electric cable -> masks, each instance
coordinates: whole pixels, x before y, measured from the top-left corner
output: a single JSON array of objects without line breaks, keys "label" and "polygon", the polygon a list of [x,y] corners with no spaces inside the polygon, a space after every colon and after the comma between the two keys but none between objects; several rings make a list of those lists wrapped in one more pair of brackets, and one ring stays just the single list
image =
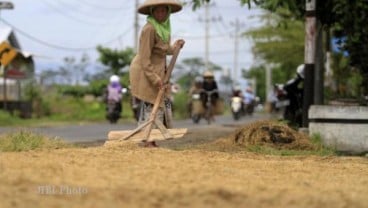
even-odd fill
[{"label": "electric cable", "polygon": [[90,2],[86,0],[77,0],[75,1],[81,2],[85,5],[95,8],[106,10],[126,10],[128,9],[124,8],[124,5],[122,5],[118,7],[107,7],[95,4]]},{"label": "electric cable", "polygon": [[[71,47],[67,47],[51,43],[41,40],[31,35],[16,27],[12,24],[7,21],[6,19],[2,18],[2,22],[11,27],[15,30],[20,34],[26,37],[31,40],[47,47],[61,50],[72,51],[78,51],[95,50],[98,44],[96,44],[96,46],[86,47],[77,47],[73,48]],[[129,28],[121,34],[115,37],[115,38],[105,42],[106,43],[100,44],[102,45],[107,45],[117,40],[123,36],[127,34],[127,32],[131,30],[131,28]]]},{"label": "electric cable", "polygon": [[90,25],[101,26],[106,24],[106,21],[105,23],[99,22],[100,23],[86,21],[75,17],[71,15],[70,14],[65,12],[59,8],[52,4],[51,4],[46,0],[42,0],[43,3],[50,8],[60,14],[65,17],[73,20],[74,21],[84,24]]}]

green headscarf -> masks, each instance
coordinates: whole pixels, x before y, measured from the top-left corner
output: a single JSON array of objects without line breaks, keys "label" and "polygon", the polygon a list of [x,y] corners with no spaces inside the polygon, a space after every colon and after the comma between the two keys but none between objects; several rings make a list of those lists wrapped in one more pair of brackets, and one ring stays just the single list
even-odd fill
[{"label": "green headscarf", "polygon": [[152,14],[153,10],[153,7],[150,8],[151,12],[151,15],[148,15],[147,20],[147,21],[153,25],[160,38],[166,43],[169,41],[171,32],[170,18],[171,8],[172,7],[168,6],[168,16],[166,20],[164,22],[160,23],[156,21]]}]

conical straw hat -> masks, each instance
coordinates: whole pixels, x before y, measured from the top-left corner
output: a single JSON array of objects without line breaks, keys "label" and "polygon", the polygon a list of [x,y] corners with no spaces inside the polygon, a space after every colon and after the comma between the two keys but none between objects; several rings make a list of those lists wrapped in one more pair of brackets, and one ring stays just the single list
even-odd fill
[{"label": "conical straw hat", "polygon": [[171,6],[171,13],[174,13],[179,11],[182,9],[182,5],[176,0],[146,0],[143,4],[139,6],[138,11],[138,12],[142,14],[149,15],[150,13],[150,7],[160,5],[167,5]]}]

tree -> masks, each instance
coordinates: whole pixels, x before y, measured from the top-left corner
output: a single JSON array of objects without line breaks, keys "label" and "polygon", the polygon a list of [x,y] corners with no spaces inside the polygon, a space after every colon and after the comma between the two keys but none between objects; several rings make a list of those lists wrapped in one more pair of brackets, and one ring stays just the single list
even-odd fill
[{"label": "tree", "polygon": [[263,15],[263,18],[267,20],[267,24],[263,27],[246,32],[244,35],[249,36],[252,38],[255,44],[253,48],[253,53],[267,64],[268,63],[275,63],[280,65],[281,70],[281,78],[284,80],[273,80],[278,82],[284,81],[295,75],[295,68],[303,62],[304,54],[304,26],[302,22],[297,20],[283,20],[277,15],[270,13]]},{"label": "tree", "polygon": [[97,46],[97,50],[99,53],[99,61],[104,65],[108,67],[106,71],[109,74],[114,74],[122,76],[126,73],[122,70],[126,67],[129,66],[134,56],[134,50],[131,48],[126,48],[125,50],[121,50],[106,48],[101,46]]},{"label": "tree", "polygon": [[76,59],[76,58],[72,56],[70,57],[66,57],[63,59],[64,63],[64,65],[60,67],[58,74],[58,75],[62,77],[66,83],[66,84],[75,85],[79,85],[83,78],[87,76],[85,73],[86,73],[86,69],[89,64],[89,57],[87,54],[83,54],[78,63]]},{"label": "tree", "polygon": [[[184,88],[189,88],[192,83],[192,82],[196,76],[202,76],[202,75],[206,69],[205,64],[202,58],[194,57],[195,58],[191,58],[183,59],[182,62],[176,68],[180,69],[180,73],[175,73],[175,77],[177,75],[179,84]],[[223,69],[218,65],[211,62],[209,62],[209,67],[214,71],[219,71]]]},{"label": "tree", "polygon": [[[321,27],[328,31],[332,30],[333,34],[338,37],[346,37],[345,41],[341,44],[341,48],[349,53],[349,64],[359,70],[363,78],[362,86],[364,95],[368,95],[368,83],[368,56],[368,31],[367,27],[368,11],[368,2],[365,0],[320,0],[316,2],[316,15]],[[305,0],[240,0],[241,4],[243,5],[247,4],[249,8],[253,4],[259,7],[263,8],[287,18],[303,19],[305,14]],[[212,1],[210,0],[192,0],[193,11],[204,3]]]}]

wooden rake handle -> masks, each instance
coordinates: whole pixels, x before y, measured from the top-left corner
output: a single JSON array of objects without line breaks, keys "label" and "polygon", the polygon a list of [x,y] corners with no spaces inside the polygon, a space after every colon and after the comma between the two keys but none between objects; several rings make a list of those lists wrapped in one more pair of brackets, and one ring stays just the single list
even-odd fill
[{"label": "wooden rake handle", "polygon": [[[173,55],[171,59],[164,78],[163,83],[165,85],[169,84],[169,80],[170,80],[173,69],[175,65],[176,61],[181,49],[181,47],[175,47],[173,53]],[[150,116],[150,120],[155,120],[157,112],[164,97],[165,93],[165,87],[162,87],[159,91],[158,95],[157,96]]]},{"label": "wooden rake handle", "polygon": [[[146,133],[145,140],[148,140],[152,129],[153,123],[155,122],[158,110],[163,99],[165,95],[165,87],[162,87],[159,91],[154,104],[153,107],[149,120],[150,124],[146,127]],[[181,48],[182,47],[176,46],[174,49],[172,58],[171,59],[164,78],[163,83],[165,85],[169,84],[169,81],[174,67],[178,56],[180,52]]]}]

